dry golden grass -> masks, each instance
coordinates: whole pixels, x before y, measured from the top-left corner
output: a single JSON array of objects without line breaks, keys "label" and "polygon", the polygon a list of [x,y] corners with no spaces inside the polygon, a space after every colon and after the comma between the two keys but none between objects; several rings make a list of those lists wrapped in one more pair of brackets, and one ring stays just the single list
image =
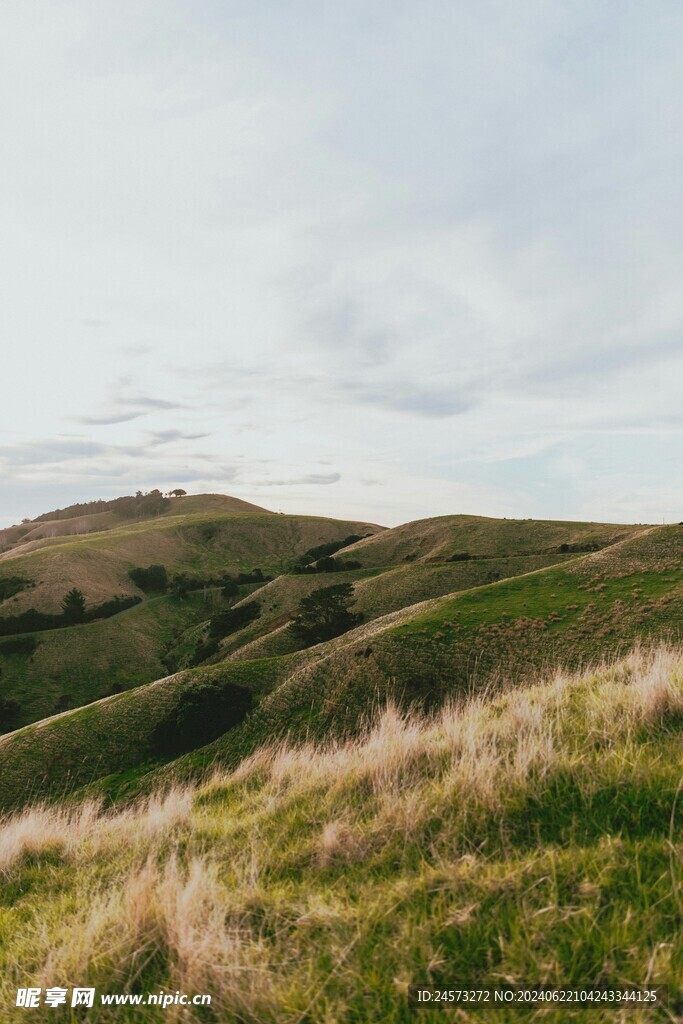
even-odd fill
[{"label": "dry golden grass", "polygon": [[103,812],[101,803],[90,800],[78,805],[62,807],[37,804],[15,815],[0,821],[0,873],[9,878],[13,867],[25,856],[38,857],[47,853],[57,853],[67,859],[77,859],[97,855],[108,848],[158,840],[179,824],[189,822],[191,818],[193,795],[189,789],[173,788],[162,794],[155,794],[134,808],[118,811]]},{"label": "dry golden grass", "polygon": [[[669,980],[675,966],[672,942],[651,946],[664,925],[648,916],[640,947],[621,919],[627,911],[637,923],[646,860],[641,863],[632,908],[620,906],[618,920],[608,921],[599,899],[631,857],[623,839],[606,830],[597,847],[609,873],[586,867],[571,897],[563,897],[554,877],[562,867],[562,834],[551,851],[514,852],[500,837],[514,826],[517,807],[546,799],[549,786],[563,780],[568,799],[579,790],[587,800],[613,779],[627,786],[655,736],[669,736],[683,714],[683,653],[674,649],[641,650],[581,677],[558,674],[546,683],[452,703],[429,719],[389,706],[356,740],[319,747],[278,742],[263,748],[230,773],[220,772],[199,788],[175,788],[125,810],[104,810],[93,802],[71,807],[35,806],[2,822],[0,870],[10,883],[38,870],[42,892],[34,904],[23,900],[20,918],[9,920],[2,970],[7,988],[20,984],[97,984],[107,991],[170,989],[213,994],[214,1017],[168,1008],[164,1019],[269,1022],[368,1020],[406,1021],[405,986],[440,974],[456,954],[444,952],[444,936],[453,933],[466,945],[477,928],[510,976],[530,982],[534,971],[554,984],[571,968],[577,947],[591,948],[604,928],[613,964],[630,957],[633,982]],[[681,849],[665,815],[660,846],[672,875],[658,867],[643,896],[648,915],[666,904],[665,925],[679,896],[675,867]],[[511,917],[499,920],[511,952],[501,952],[487,930],[492,907],[504,905],[513,892]],[[567,872],[594,856],[569,845]],[[649,771],[662,771],[669,751],[665,743],[651,756]],[[92,1021],[154,1019],[117,1016],[101,1008]],[[539,947],[531,965],[524,965],[523,952]],[[485,955],[479,967],[482,983],[486,978]],[[358,1005],[367,1005],[367,1017],[358,1018]]]}]

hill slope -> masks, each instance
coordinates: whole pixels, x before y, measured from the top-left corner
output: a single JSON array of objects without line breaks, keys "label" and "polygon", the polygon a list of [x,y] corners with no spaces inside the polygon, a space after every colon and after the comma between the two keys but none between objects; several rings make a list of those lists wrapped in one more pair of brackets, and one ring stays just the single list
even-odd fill
[{"label": "hill slope", "polygon": [[378,536],[368,538],[344,549],[340,554],[358,560],[364,567],[395,565],[407,562],[444,562],[464,554],[474,557],[505,557],[536,554],[552,554],[562,550],[573,553],[596,550],[641,532],[643,526],[557,521],[497,519],[477,516],[455,515],[415,521],[384,531]]},{"label": "hill slope", "polygon": [[[89,609],[118,595],[143,601],[140,605],[107,619],[76,626],[45,629],[20,638],[0,636],[0,698],[18,702],[19,710],[10,723],[24,725],[69,707],[79,706],[120,688],[126,689],[158,678],[166,673],[164,654],[181,633],[210,615],[219,592],[209,590],[179,598],[142,591],[129,576],[130,569],[157,563],[166,566],[169,577],[184,572],[199,585],[203,580],[260,569],[267,575],[286,569],[312,547],[381,529],[369,524],[311,517],[279,515],[224,495],[201,495],[174,500],[164,512],[121,523],[121,515],[110,510],[90,515],[91,524],[107,519],[108,527],[85,533],[26,538],[0,556],[0,626],[15,633],[31,629],[31,625],[12,626],[9,620],[33,608],[41,613],[60,614],[63,597],[74,586],[83,592]],[[74,520],[68,517],[31,524],[35,531],[70,527]],[[242,586],[234,600],[244,597],[249,588]]]},{"label": "hill slope", "polygon": [[[13,1007],[17,985],[97,985],[98,1001],[87,1017],[92,1023],[161,1021],[174,1011],[155,1006],[106,1008],[98,1003],[102,992],[211,993],[212,1008],[184,1008],[182,1019],[194,1024],[204,1021],[362,1021],[393,1024],[442,1021],[444,1008],[411,1009],[410,985],[465,989],[547,986],[609,988],[669,986],[669,1012],[628,1007],[629,1021],[678,1020],[683,1012],[683,943],[680,926],[681,825],[676,806],[680,774],[680,725],[683,714],[683,655],[662,650],[650,657],[637,655],[584,676],[558,676],[487,699],[481,696],[426,721],[387,710],[371,730],[343,746],[267,746],[232,774],[219,774],[201,788],[178,788],[123,811],[100,812],[92,804],[30,809],[5,824],[0,867],[8,882],[2,915],[0,978],[5,1007]],[[475,1014],[463,1007],[462,1020],[508,1022],[521,1019],[517,1009],[480,1007]],[[585,1008],[544,1006],[541,1019],[554,1023],[588,1019]],[[613,1021],[615,1010],[591,1006],[590,1021]],[[36,1021],[61,1019],[44,1006],[31,1012]],[[9,1011],[8,1022],[25,1018],[21,1009]]]},{"label": "hill slope", "polygon": [[53,613],[58,612],[63,594],[74,585],[82,590],[89,604],[96,604],[118,594],[140,596],[141,592],[127,576],[131,568],[157,563],[165,565],[170,572],[185,572],[198,576],[215,573],[247,571],[257,566],[267,573],[279,572],[290,567],[299,555],[318,544],[343,539],[349,535],[376,532],[381,528],[370,524],[303,516],[282,515],[257,509],[240,501],[220,495],[200,495],[176,500],[169,510],[159,515],[78,536],[57,536],[24,542],[0,555],[0,579],[23,578],[36,584],[18,592],[0,604],[0,615],[16,614],[30,607]]},{"label": "hill slope", "polygon": [[[602,550],[520,576],[408,606],[364,624],[341,637],[297,653],[250,659],[255,644],[227,654],[228,661],[178,675],[87,708],[88,728],[81,728],[83,712],[68,713],[40,726],[40,744],[27,729],[0,739],[0,801],[6,806],[17,803],[37,776],[50,785],[77,784],[114,772],[129,772],[152,757],[149,735],[168,701],[177,700],[182,689],[207,679],[245,682],[258,693],[259,703],[246,721],[207,747],[178,761],[170,771],[181,776],[201,769],[215,758],[232,766],[274,736],[324,737],[356,730],[378,701],[389,697],[431,708],[450,694],[463,694],[476,682],[482,686],[502,675],[512,681],[550,670],[555,665],[581,666],[601,655],[623,651],[640,639],[681,638],[683,603],[683,527],[658,527]],[[135,745],[126,742],[128,719],[118,711],[126,707],[137,720]],[[382,575],[358,579],[357,588],[380,586]],[[293,577],[297,582],[321,577]]]}]

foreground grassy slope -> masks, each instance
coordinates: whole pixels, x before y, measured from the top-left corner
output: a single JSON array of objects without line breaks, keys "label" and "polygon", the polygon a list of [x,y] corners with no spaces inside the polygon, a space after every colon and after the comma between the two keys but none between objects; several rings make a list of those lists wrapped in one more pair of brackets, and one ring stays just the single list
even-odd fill
[{"label": "foreground grassy slope", "polygon": [[274,574],[289,568],[299,554],[318,544],[342,539],[351,534],[375,532],[381,528],[369,524],[314,517],[281,515],[265,511],[222,495],[200,495],[174,502],[170,510],[158,516],[87,534],[35,540],[9,550],[0,556],[0,577],[20,576],[35,582],[36,586],[22,591],[0,605],[0,612],[5,615],[16,614],[30,607],[49,612],[59,612],[62,596],[74,585],[82,590],[91,605],[111,598],[114,594],[137,595],[141,593],[128,576],[129,568],[157,563],[164,564],[170,572],[187,572],[194,575],[246,571],[258,566],[265,572]]},{"label": "foreground grassy slope", "polygon": [[[90,984],[103,991],[211,993],[212,1009],[185,1010],[182,1021],[263,1024],[358,1021],[398,1023],[443,1021],[444,1009],[412,1011],[407,998],[410,984],[479,989],[506,983],[530,987],[670,985],[669,1015],[631,1008],[625,1017],[611,1009],[546,1008],[533,1019],[553,1022],[680,1019],[683,1009],[683,943],[680,922],[683,835],[676,805],[680,774],[680,730],[683,719],[683,655],[662,650],[650,656],[636,655],[583,676],[557,676],[486,699],[482,695],[425,721],[387,710],[372,729],[351,743],[320,747],[270,744],[232,774],[218,775],[199,789],[179,788],[124,811],[99,813],[96,806],[33,808],[4,823],[0,867],[4,877],[0,974],[5,1020],[24,1019],[25,1011],[12,1009],[17,985]],[[179,1020],[172,1010],[96,1007],[87,1015],[90,1022]],[[457,1019],[504,1022],[523,1019],[518,1011],[484,1009]],[[34,1020],[67,1021],[69,1010],[31,1010]]]}]

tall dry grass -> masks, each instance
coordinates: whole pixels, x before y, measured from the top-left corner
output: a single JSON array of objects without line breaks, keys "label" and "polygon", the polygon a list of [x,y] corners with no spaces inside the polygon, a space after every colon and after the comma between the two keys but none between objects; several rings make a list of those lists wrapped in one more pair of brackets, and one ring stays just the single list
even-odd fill
[{"label": "tall dry grass", "polygon": [[[643,730],[666,730],[683,715],[683,653],[662,647],[651,651],[637,650],[624,659],[578,677],[559,673],[544,684],[449,704],[429,719],[390,705],[356,740],[319,747],[278,742],[263,748],[230,773],[220,772],[200,788],[176,788],[121,811],[106,811],[93,802],[71,807],[36,806],[4,820],[0,834],[0,870],[8,880],[18,875],[27,862],[53,856],[75,871],[74,893],[66,909],[68,928],[58,918],[26,924],[24,934],[36,984],[106,982],[110,990],[134,987],[154,969],[156,983],[190,992],[207,992],[236,1019],[266,1021],[298,1018],[282,1016],[294,976],[313,1000],[323,981],[316,972],[306,936],[325,933],[332,973],[343,972],[362,927],[362,914],[347,928],[350,909],[332,894],[322,899],[317,881],[307,892],[283,879],[282,864],[291,862],[294,878],[303,870],[311,879],[339,864],[358,867],[390,845],[398,864],[402,849],[413,840],[421,857],[444,861],[467,842],[482,821],[501,819],[519,796],[542,796],[551,778],[570,777],[588,791],[610,767],[614,749],[625,764],[643,740]],[[441,820],[449,825],[429,848],[425,823]],[[475,911],[468,902],[451,919],[463,926]],[[25,981],[26,965],[16,962],[13,973]]]}]

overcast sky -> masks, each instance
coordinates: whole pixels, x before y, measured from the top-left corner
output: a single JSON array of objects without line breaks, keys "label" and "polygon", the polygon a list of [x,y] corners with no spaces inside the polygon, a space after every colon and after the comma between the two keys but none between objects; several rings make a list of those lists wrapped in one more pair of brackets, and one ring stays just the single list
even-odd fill
[{"label": "overcast sky", "polygon": [[277,510],[365,519],[391,525],[414,518],[458,512],[503,516],[658,522],[683,519],[682,439],[683,415],[683,5],[677,0],[499,0],[116,0],[3,0],[0,10],[0,321],[3,387],[0,408],[0,525],[72,502],[157,487],[231,493]]}]

